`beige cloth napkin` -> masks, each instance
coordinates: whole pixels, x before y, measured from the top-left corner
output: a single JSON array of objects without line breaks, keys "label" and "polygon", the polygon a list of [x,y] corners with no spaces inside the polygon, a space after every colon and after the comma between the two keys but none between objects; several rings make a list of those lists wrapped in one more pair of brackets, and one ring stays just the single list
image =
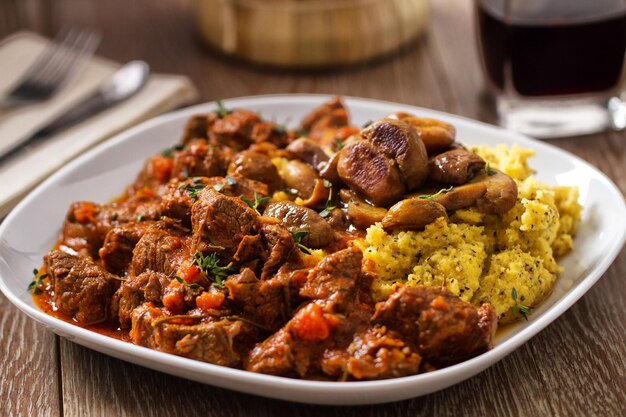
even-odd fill
[{"label": "beige cloth napkin", "polygon": [[[119,104],[32,147],[0,165],[0,219],[10,211],[33,187],[71,159],[109,137],[140,122],[193,101],[197,98],[197,92],[188,78],[174,75],[153,74],[140,92],[126,101]],[[92,57],[79,76],[48,101],[0,114],[0,146],[15,141],[34,132],[91,93],[121,65],[98,57]],[[47,39],[30,32],[20,32],[0,41],[0,97],[4,96],[46,46]]]}]

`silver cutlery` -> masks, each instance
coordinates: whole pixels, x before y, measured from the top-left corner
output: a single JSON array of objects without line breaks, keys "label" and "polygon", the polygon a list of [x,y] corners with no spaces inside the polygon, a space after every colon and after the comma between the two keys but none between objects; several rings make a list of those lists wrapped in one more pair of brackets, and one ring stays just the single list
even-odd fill
[{"label": "silver cutlery", "polygon": [[78,74],[95,50],[100,41],[100,36],[94,32],[73,28],[67,28],[60,31],[30,66],[12,89],[0,101],[0,110],[9,110],[16,107],[35,103],[49,99],[63,86],[69,82]]},{"label": "silver cutlery", "polygon": [[34,133],[18,141],[8,148],[0,151],[0,164],[21,150],[27,145],[43,139],[90,117],[116,104],[129,98],[135,94],[145,85],[150,72],[148,64],[142,61],[131,61],[118,70],[99,87],[97,91],[82,100],[62,115]]}]

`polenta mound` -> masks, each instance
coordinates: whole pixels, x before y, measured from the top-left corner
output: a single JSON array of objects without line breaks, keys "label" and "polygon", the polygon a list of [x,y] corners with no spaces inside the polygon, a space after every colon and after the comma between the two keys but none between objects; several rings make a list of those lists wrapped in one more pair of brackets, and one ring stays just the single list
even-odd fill
[{"label": "polenta mound", "polygon": [[535,306],[549,294],[561,269],[556,260],[573,248],[573,236],[580,218],[581,207],[578,203],[578,191],[577,187],[551,186],[536,181],[526,160],[535,152],[514,145],[510,148],[504,145],[493,147],[480,146],[470,149],[486,160],[490,165],[513,178],[518,186],[518,199],[514,207],[503,215],[487,215],[473,208],[457,210],[448,219],[440,218],[425,227],[424,231],[404,231],[388,234],[378,223],[368,228],[364,243],[360,242],[364,250],[365,264],[377,274],[373,284],[373,296],[380,300],[386,299],[398,284],[436,286],[444,286],[462,299],[478,306],[486,302],[491,303],[501,324],[515,320],[512,312],[515,302],[511,295],[514,287],[518,295],[518,303],[527,306]]}]

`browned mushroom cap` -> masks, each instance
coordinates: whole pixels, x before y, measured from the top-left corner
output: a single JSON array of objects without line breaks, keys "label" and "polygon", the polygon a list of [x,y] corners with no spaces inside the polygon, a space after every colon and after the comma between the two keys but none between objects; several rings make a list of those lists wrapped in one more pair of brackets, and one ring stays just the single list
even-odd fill
[{"label": "browned mushroom cap", "polygon": [[459,185],[467,182],[478,174],[485,166],[485,162],[481,157],[474,153],[465,149],[459,148],[442,153],[432,158],[429,162],[429,180],[436,183]]},{"label": "browned mushroom cap", "polygon": [[379,222],[383,219],[387,212],[386,208],[374,206],[368,203],[356,195],[354,191],[345,189],[339,190],[339,198],[347,206],[346,213],[348,219],[352,225],[360,229],[366,229],[375,223]]},{"label": "browned mushroom cap", "polygon": [[387,119],[383,119],[372,124],[361,132],[364,139],[370,141],[375,147],[381,151],[388,157],[394,160],[398,167],[403,180],[408,190],[412,190],[422,185],[425,181],[428,174],[428,159],[426,149],[423,143],[420,139],[416,131],[407,124],[399,120]]},{"label": "browned mushroom cap", "polygon": [[286,147],[286,150],[294,155],[303,162],[305,162],[318,169],[320,163],[328,160],[329,158],[320,146],[315,142],[307,138],[298,138]]},{"label": "browned mushroom cap", "polygon": [[435,119],[425,118],[419,118],[407,113],[399,112],[387,116],[390,118],[404,121],[416,130],[420,136],[427,150],[429,155],[434,155],[447,149],[455,140],[456,131],[453,125]]},{"label": "browned mushroom cap", "polygon": [[510,177],[496,170],[491,169],[492,175],[485,173],[477,177],[468,183],[454,188],[448,192],[439,195],[433,199],[441,204],[449,211],[475,206],[482,212],[489,214],[500,214],[505,213],[513,207],[517,200],[517,185]]},{"label": "browned mushroom cap", "polygon": [[340,152],[336,152],[327,162],[320,164],[319,169],[319,173],[322,178],[327,180],[334,184],[340,183],[341,181],[338,172],[338,164]]},{"label": "browned mushroom cap", "polygon": [[364,141],[350,143],[340,152],[337,167],[338,176],[351,188],[369,200],[376,205],[382,206],[390,204],[398,200],[405,193],[406,189],[399,170],[395,163],[374,147],[370,142]]},{"label": "browned mushroom cap", "polygon": [[442,204],[426,199],[422,199],[418,197],[406,199],[400,201],[391,207],[381,222],[382,226],[386,231],[409,230],[421,230],[436,219],[440,217],[447,217],[446,209]]},{"label": "browned mushroom cap", "polygon": [[315,180],[319,178],[317,173],[313,167],[305,163],[298,160],[287,161],[281,171],[281,176],[285,185],[288,187],[296,189],[300,197],[305,198],[309,198],[312,194],[315,187]]},{"label": "browned mushroom cap", "polygon": [[309,132],[311,137],[318,137],[325,129],[344,126],[348,124],[348,115],[346,110],[343,105],[342,101],[339,97],[335,97],[330,101],[318,107],[302,119],[301,124],[301,129]]},{"label": "browned mushroom cap", "polygon": [[301,206],[289,201],[281,201],[268,204],[264,212],[265,216],[273,217],[279,219],[290,232],[305,232],[308,234],[302,238],[301,243],[306,246],[313,248],[321,248],[326,246],[331,243],[334,238],[333,230],[329,224],[314,210]]},{"label": "browned mushroom cap", "polygon": [[274,191],[281,188],[282,182],[277,170],[267,155],[250,151],[243,151],[236,154],[231,161],[227,171],[229,175],[233,175],[237,174],[247,178],[256,180],[267,184],[270,191]]}]

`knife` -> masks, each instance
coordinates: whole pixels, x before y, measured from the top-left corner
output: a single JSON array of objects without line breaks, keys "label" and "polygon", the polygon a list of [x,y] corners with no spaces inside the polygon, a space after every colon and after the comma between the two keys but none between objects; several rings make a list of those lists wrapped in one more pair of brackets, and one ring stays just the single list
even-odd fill
[{"label": "knife", "polygon": [[118,70],[93,93],[77,104],[62,115],[34,133],[18,141],[10,147],[0,153],[0,163],[8,159],[28,145],[46,138],[101,112],[106,109],[133,96],[145,85],[150,72],[148,64],[143,61],[131,61]]}]

